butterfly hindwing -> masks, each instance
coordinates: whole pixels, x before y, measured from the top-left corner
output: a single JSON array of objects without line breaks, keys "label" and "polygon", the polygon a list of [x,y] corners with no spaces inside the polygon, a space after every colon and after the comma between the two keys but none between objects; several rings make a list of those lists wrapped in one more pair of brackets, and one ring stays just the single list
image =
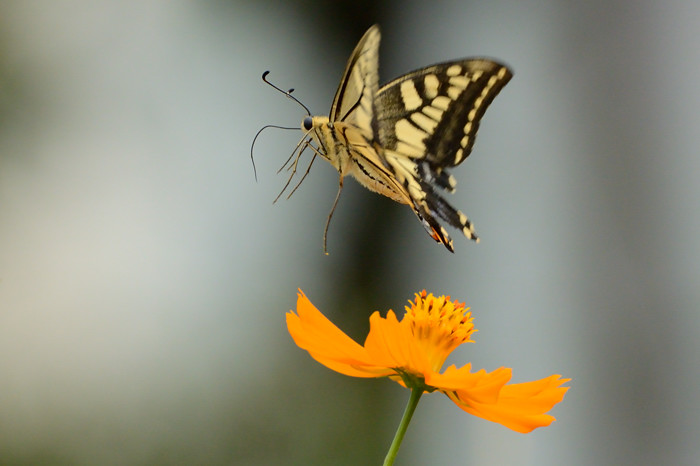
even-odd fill
[{"label": "butterfly hindwing", "polygon": [[449,250],[453,252],[452,240],[444,227],[440,224],[440,220],[459,230],[468,238],[478,242],[479,240],[469,219],[461,212],[453,207],[441,196],[440,189],[452,189],[455,184],[453,177],[449,176],[446,171],[436,172],[431,163],[426,160],[414,160],[391,151],[384,151],[385,159],[390,166],[396,180],[400,181],[410,200],[409,204],[431,237],[444,245]]}]

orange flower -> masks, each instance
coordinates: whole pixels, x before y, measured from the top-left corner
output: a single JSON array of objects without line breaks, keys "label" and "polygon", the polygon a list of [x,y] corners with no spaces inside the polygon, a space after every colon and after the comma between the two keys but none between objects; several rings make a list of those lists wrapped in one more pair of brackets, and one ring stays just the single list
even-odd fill
[{"label": "orange flower", "polygon": [[472,374],[470,363],[458,369],[453,364],[440,373],[443,363],[452,351],[463,343],[472,342],[471,335],[478,330],[473,327],[471,314],[462,302],[451,301],[449,296],[436,297],[423,291],[406,308],[406,313],[400,322],[391,309],[383,319],[376,311],[370,317],[370,331],[362,347],[339,329],[314,307],[305,295],[299,289],[296,315],[292,310],[286,316],[288,330],[297,345],[326,367],[343,374],[358,377],[387,377],[408,388],[429,392],[438,391],[447,395],[458,407],[471,414],[503,425],[517,432],[526,433],[536,428],[549,425],[556,418],[546,413],[561,400],[569,387],[560,387],[569,380],[557,375],[526,383],[506,384],[511,378],[511,369],[502,367],[488,374],[484,369]]}]

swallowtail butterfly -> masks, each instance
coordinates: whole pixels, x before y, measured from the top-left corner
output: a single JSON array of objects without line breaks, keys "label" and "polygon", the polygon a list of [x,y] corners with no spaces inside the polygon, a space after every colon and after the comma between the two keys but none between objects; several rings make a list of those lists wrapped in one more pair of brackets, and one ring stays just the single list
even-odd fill
[{"label": "swallowtail butterfly", "polygon": [[[324,252],[329,223],[342,189],[344,176],[351,175],[368,189],[410,206],[431,237],[454,253],[453,242],[439,220],[460,230],[466,237],[478,242],[472,223],[442,197],[440,191],[455,192],[456,180],[446,170],[461,163],[471,152],[480,121],[490,103],[511,78],[512,73],[506,66],[490,60],[478,58],[461,59],[425,67],[399,77],[380,88],[378,71],[379,27],[375,24],[364,34],[351,55],[332,104],[329,116],[313,116],[308,112],[301,125],[305,139],[299,144],[297,159],[304,148],[310,147],[339,171],[339,189],[324,231]],[[291,90],[284,93],[292,99]]]}]

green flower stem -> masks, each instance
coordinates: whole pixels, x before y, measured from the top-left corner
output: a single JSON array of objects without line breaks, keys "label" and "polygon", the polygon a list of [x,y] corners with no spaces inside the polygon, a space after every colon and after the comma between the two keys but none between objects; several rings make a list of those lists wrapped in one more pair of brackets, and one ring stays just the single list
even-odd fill
[{"label": "green flower stem", "polygon": [[412,417],[420,399],[423,393],[422,388],[412,388],[411,395],[409,401],[406,407],[401,421],[391,445],[383,464],[385,466],[389,466],[393,465],[395,459]]}]

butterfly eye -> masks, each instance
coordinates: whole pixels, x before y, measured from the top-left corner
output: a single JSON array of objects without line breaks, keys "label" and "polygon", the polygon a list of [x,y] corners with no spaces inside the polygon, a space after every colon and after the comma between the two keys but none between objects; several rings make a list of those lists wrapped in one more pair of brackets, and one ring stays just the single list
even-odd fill
[{"label": "butterfly eye", "polygon": [[312,117],[305,117],[302,125],[304,129],[308,131],[312,129],[313,125],[313,122]]}]

